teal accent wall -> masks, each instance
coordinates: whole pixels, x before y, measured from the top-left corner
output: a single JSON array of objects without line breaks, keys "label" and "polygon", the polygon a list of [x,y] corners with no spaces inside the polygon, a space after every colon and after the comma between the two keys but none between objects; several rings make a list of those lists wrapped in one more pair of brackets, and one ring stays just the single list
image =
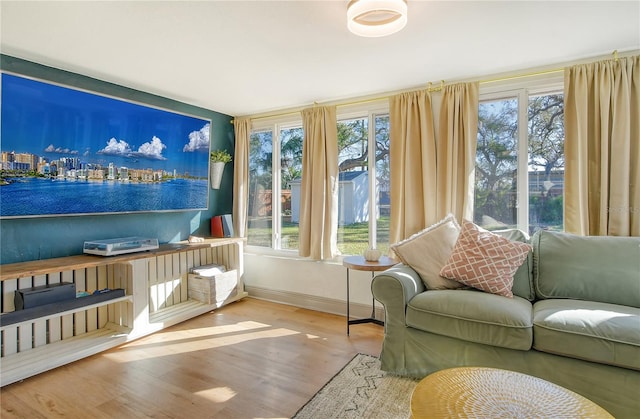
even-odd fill
[{"label": "teal accent wall", "polygon": [[[157,238],[160,243],[172,243],[187,239],[189,235],[210,236],[210,217],[232,212],[233,175],[233,162],[226,165],[220,190],[209,190],[208,211],[155,212],[130,214],[67,216],[12,219],[0,219],[0,263],[4,264],[81,254],[84,241],[89,240],[134,236]],[[231,116],[92,78],[5,55],[0,55],[0,68],[5,71],[103,94],[209,119],[212,120],[211,149],[225,149],[234,155],[234,134]]]}]

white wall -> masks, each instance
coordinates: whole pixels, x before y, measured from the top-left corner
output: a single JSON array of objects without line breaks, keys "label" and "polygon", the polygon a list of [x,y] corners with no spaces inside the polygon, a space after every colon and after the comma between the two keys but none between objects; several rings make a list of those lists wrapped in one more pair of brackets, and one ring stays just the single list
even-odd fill
[{"label": "white wall", "polygon": [[[318,262],[295,256],[287,257],[273,253],[262,253],[261,249],[254,251],[250,248],[245,250],[245,266],[244,281],[248,295],[306,308],[342,315],[346,314],[346,269],[340,261],[330,262]],[[369,317],[371,313],[372,296],[370,291],[371,281],[371,272],[350,270],[350,307],[352,317]],[[381,318],[382,310],[377,303],[377,317]]]}]

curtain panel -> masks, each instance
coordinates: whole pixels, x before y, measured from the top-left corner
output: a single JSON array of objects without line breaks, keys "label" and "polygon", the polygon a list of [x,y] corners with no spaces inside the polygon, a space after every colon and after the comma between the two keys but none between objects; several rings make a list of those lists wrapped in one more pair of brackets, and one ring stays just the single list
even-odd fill
[{"label": "curtain panel", "polygon": [[636,56],[575,66],[565,69],[565,231],[582,235],[640,236],[640,56]]},{"label": "curtain panel", "polygon": [[302,111],[304,135],[303,141],[302,174],[300,202],[299,239],[299,254],[317,260],[330,259],[337,255],[338,191],[338,154],[336,106],[308,108]]},{"label": "curtain panel", "polygon": [[443,218],[449,213],[454,214],[458,220],[466,219],[473,220],[475,177],[475,168],[478,122],[479,94],[479,83],[461,83],[444,87],[442,93],[437,141],[437,221]]},{"label": "curtain panel", "polygon": [[234,162],[233,204],[232,212],[235,235],[239,237],[247,238],[248,206],[249,165],[251,120],[246,118],[234,118],[235,143]]},{"label": "curtain panel", "polygon": [[404,93],[390,97],[390,166],[391,202],[390,243],[398,242],[444,218],[449,213],[453,213],[459,221],[464,218],[472,220],[479,95],[479,86],[476,82],[445,86],[441,95],[438,124],[434,120],[434,107],[433,98],[427,90]]},{"label": "curtain panel", "polygon": [[390,193],[391,206],[389,243],[396,243],[437,221],[436,200],[437,191],[436,176],[436,143],[431,94],[424,90],[393,95],[390,99]]}]

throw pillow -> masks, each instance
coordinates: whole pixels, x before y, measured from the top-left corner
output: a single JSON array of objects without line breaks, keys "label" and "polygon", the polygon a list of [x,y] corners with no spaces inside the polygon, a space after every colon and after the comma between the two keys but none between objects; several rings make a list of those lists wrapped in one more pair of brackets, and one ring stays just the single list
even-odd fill
[{"label": "throw pillow", "polygon": [[449,214],[441,221],[417,233],[406,239],[391,246],[393,250],[401,261],[415,270],[421,278],[427,289],[451,289],[464,287],[461,283],[440,276],[440,271],[448,259],[459,235],[460,227],[453,215]]},{"label": "throw pillow", "polygon": [[529,244],[511,241],[488,231],[467,220],[463,220],[462,229],[450,257],[440,272],[443,277],[458,281],[462,284],[488,292],[512,298],[513,277],[518,268],[522,265],[531,249]]}]

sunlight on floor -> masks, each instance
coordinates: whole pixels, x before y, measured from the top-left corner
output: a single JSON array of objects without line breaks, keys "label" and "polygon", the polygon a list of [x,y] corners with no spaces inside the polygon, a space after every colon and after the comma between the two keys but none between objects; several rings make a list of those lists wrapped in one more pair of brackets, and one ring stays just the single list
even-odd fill
[{"label": "sunlight on floor", "polygon": [[[270,329],[270,325],[252,321],[244,321],[232,325],[228,325],[172,331],[162,331],[122,346],[120,351],[104,354],[104,356],[118,362],[127,362],[139,355],[139,358],[152,358],[158,356],[166,356],[167,350],[174,354],[178,354],[210,349],[239,344],[253,340],[285,337],[300,334],[300,332],[284,328]],[[128,361],[120,360],[125,354]],[[306,335],[310,338],[318,338],[314,336]]]},{"label": "sunlight on floor", "polygon": [[162,330],[137,341],[129,343],[124,347],[130,347],[146,345],[152,342],[169,342],[175,340],[184,340],[184,333],[194,337],[210,337],[259,329],[271,327],[270,325],[252,321],[245,321],[234,324],[199,328],[175,330]]},{"label": "sunlight on floor", "polygon": [[222,403],[227,401],[236,396],[237,392],[228,387],[218,387],[199,391],[193,393],[196,395],[217,403]]}]

